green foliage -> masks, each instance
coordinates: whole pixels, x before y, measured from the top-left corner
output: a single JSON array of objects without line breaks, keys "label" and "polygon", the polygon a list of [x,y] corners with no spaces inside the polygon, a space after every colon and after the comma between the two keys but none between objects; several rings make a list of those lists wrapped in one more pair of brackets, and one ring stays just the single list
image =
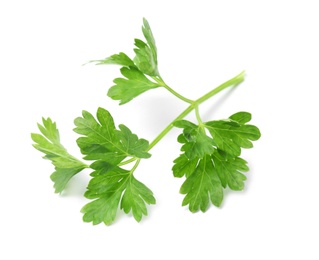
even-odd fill
[{"label": "green foliage", "polygon": [[247,172],[249,169],[246,161],[239,157],[234,157],[228,156],[222,150],[218,150],[212,154],[212,159],[221,182],[225,189],[227,184],[231,190],[244,190],[244,181],[246,180],[246,176],[241,172]]},{"label": "green foliage", "polygon": [[[251,117],[250,113],[244,112],[240,112],[233,115],[228,119],[224,120],[220,120],[210,121],[204,124],[214,139],[218,147],[222,150],[234,156],[239,156],[241,152],[241,148],[252,148],[253,146],[252,141],[257,141],[260,137],[260,133],[259,129],[255,126],[251,125],[246,125],[245,123],[249,122]],[[240,121],[235,121],[236,118]]]},{"label": "green foliage", "polygon": [[[134,177],[131,171],[125,170],[119,167],[116,167],[112,169],[96,176],[89,182],[88,189],[84,196],[90,199],[96,199],[83,207],[81,211],[84,213],[83,220],[86,222],[91,222],[95,225],[103,222],[107,225],[114,223],[119,205],[127,215],[131,210],[134,217],[138,223],[142,218],[143,215],[147,216],[147,211],[146,204],[155,204],[155,200],[152,191]],[[102,166],[100,170],[104,170],[103,165]]]},{"label": "green foliage", "polygon": [[190,159],[184,154],[182,154],[172,162],[174,162],[174,165],[172,169],[173,171],[174,176],[180,178],[184,176],[189,177],[194,171],[196,167],[198,162],[198,158]]},{"label": "green foliage", "polygon": [[[54,183],[55,191],[59,193],[64,190],[69,180],[76,174],[86,168],[91,168],[91,177],[84,195],[90,201],[81,210],[84,222],[91,222],[95,225],[101,223],[109,225],[115,221],[118,211],[122,210],[127,214],[132,214],[137,223],[148,214],[147,206],[157,203],[151,190],[133,176],[141,160],[151,157],[150,150],[174,127],[181,128],[182,132],[177,139],[181,146],[181,154],[175,159],[172,170],[175,177],[185,179],[179,191],[185,196],[181,205],[188,206],[191,212],[207,211],[211,203],[219,208],[223,200],[223,189],[228,188],[238,191],[244,189],[245,173],[249,170],[247,162],[240,157],[242,148],[253,148],[252,142],[260,139],[260,130],[255,126],[247,124],[251,119],[251,113],[241,112],[234,114],[227,119],[204,122],[200,118],[198,106],[202,103],[226,88],[239,85],[244,79],[244,72],[227,81],[196,100],[188,99],[175,91],[165,83],[159,73],[158,66],[157,49],[152,31],[147,20],[143,19],[142,32],[145,40],[135,39],[134,57],[130,58],[127,54],[120,52],[104,59],[90,61],[98,65],[121,65],[120,71],[122,76],[114,79],[114,85],[109,88],[108,96],[114,100],[118,100],[121,104],[125,104],[149,90],[163,87],[171,93],[188,104],[187,108],[174,120],[150,143],[134,134],[127,126],[121,124],[116,127],[114,120],[110,113],[102,107],[98,109],[95,117],[87,111],[82,111],[82,116],[75,119],[75,132],[81,136],[76,141],[84,160],[90,161],[88,166],[68,153],[66,149],[60,144],[59,131],[50,118],[42,120],[44,125],[37,124],[41,134],[31,134],[36,149],[45,154],[44,158],[50,160],[56,169],[50,176]],[[194,109],[198,124],[183,119]]]},{"label": "green foliage", "polygon": [[123,67],[121,70],[121,74],[126,78],[116,78],[114,81],[115,85],[110,88],[108,92],[108,96],[115,100],[120,100],[120,104],[124,104],[130,101],[134,98],[148,90],[159,87],[161,86],[159,84],[152,81],[147,77],[138,69],[135,67]]},{"label": "green foliage", "polygon": [[125,53],[121,52],[119,54],[115,54],[102,60],[96,60],[90,61],[96,63],[96,65],[120,65],[126,67],[134,67],[135,65],[134,63]]},{"label": "green foliage", "polygon": [[151,76],[159,76],[159,74],[157,66],[157,50],[154,37],[153,36],[151,29],[146,19],[143,19],[143,25],[142,29],[143,33],[144,36],[147,41],[147,43],[143,42],[142,40],[136,39],[135,40],[135,46],[138,47],[134,49],[134,51],[136,55],[134,59],[134,61],[139,70],[145,74]]},{"label": "green foliage", "polygon": [[122,208],[127,215],[131,210],[135,220],[139,222],[142,218],[143,215],[147,216],[147,211],[146,204],[154,204],[157,202],[156,201],[151,190],[146,186],[131,175],[127,183],[126,189],[122,198],[121,205],[121,210]]},{"label": "green foliage", "polygon": [[[96,60],[90,61],[100,65],[107,65],[111,64],[124,66],[120,70],[123,77],[114,79],[115,85],[110,88],[108,92],[109,97],[115,100],[119,100],[121,105],[126,103],[143,93],[151,89],[160,87],[160,77],[157,65],[157,50],[154,37],[149,24],[146,19],[143,19],[143,24],[142,31],[146,40],[146,44],[143,40],[135,39],[135,46],[138,48],[134,48],[135,56],[133,60],[124,53],[115,54],[102,60]],[[156,81],[151,80],[152,78]]]},{"label": "green foliage", "polygon": [[61,193],[64,189],[68,182],[73,176],[81,171],[88,166],[78,160],[67,152],[60,142],[59,132],[55,124],[50,118],[46,119],[42,118],[43,125],[38,124],[38,128],[42,134],[31,133],[31,137],[34,142],[33,146],[38,150],[45,154],[44,159],[49,159],[55,167],[55,172],[52,173],[51,178],[54,183],[55,193]]},{"label": "green foliage", "polygon": [[121,161],[129,156],[139,158],[148,158],[151,156],[147,151],[149,144],[148,140],[140,139],[134,134],[124,125],[120,125],[118,130],[116,129],[113,118],[108,111],[102,108],[98,108],[97,115],[97,120],[87,111],[82,111],[82,116],[75,119],[75,123],[76,127],[73,131],[84,136],[77,139],[77,143],[80,148],[82,153],[86,155],[85,159],[94,159],[103,157],[104,160],[111,163],[118,160]]},{"label": "green foliage", "polygon": [[203,126],[198,126],[190,122],[185,120],[177,121],[174,124],[175,127],[183,128],[183,134],[178,138],[179,142],[184,143],[180,151],[184,151],[186,156],[190,159],[199,158],[203,158],[206,154],[210,154],[214,151],[213,144],[214,144],[213,139],[207,136],[205,130]]},{"label": "green foliage", "polygon": [[[183,206],[188,205],[191,212],[195,212],[199,210],[206,212],[210,201],[216,206],[220,206],[223,198],[223,192],[222,188],[228,187],[233,190],[243,190],[246,177],[243,173],[249,170],[246,161],[239,157],[242,148],[250,148],[253,146],[250,140],[258,140],[261,136],[258,128],[252,125],[246,125],[251,119],[251,115],[246,112],[239,112],[224,120],[212,121],[203,124],[197,125],[185,120],[176,121],[174,124],[176,127],[183,128],[183,133],[178,137],[178,141],[183,144],[181,149],[184,153],[174,160],[173,173],[175,177],[181,177],[185,175],[186,179],[181,188],[180,192],[186,195],[183,201]],[[205,129],[206,128],[212,136],[207,136]]]},{"label": "green foliage", "polygon": [[218,176],[216,171],[213,166],[211,159],[209,155],[205,155],[202,159],[200,159],[197,166],[194,171],[188,174],[189,175],[185,181],[181,186],[180,193],[186,194],[182,204],[183,206],[188,205],[191,212],[195,212],[200,209],[203,213],[208,209],[210,200],[215,206],[220,206],[223,199],[223,192],[221,182]]},{"label": "green foliage", "polygon": [[119,129],[116,129],[113,118],[109,112],[103,108],[99,108],[97,112],[97,121],[88,111],[83,111],[82,116],[75,119],[75,123],[76,127],[74,131],[83,136],[77,139],[77,143],[81,150],[87,160],[94,160],[90,167],[95,170],[91,174],[93,177],[88,186],[88,190],[84,195],[89,199],[96,199],[83,207],[82,212],[84,213],[83,220],[95,224],[103,222],[109,226],[115,219],[119,204],[126,214],[132,211],[134,217],[137,221],[141,221],[142,215],[147,215],[147,209],[145,204],[155,204],[155,199],[150,189],[133,177],[133,171],[124,170],[118,166],[125,158],[149,158],[151,155],[147,152],[149,145],[148,141],[144,139],[140,139],[134,134],[124,125],[119,125]]}]

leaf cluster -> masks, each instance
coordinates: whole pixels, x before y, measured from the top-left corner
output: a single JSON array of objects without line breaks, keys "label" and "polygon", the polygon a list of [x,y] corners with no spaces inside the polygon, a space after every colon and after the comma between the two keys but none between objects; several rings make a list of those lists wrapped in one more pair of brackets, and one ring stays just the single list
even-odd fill
[{"label": "leaf cluster", "polygon": [[143,93],[151,89],[157,88],[163,86],[159,82],[160,77],[158,69],[157,54],[157,50],[154,37],[148,22],[146,19],[143,19],[143,24],[142,31],[146,41],[135,39],[135,44],[136,48],[134,48],[135,56],[133,60],[124,53],[115,54],[102,60],[96,60],[92,61],[99,65],[113,64],[123,66],[120,70],[123,77],[114,79],[115,86],[110,87],[108,94],[109,97],[115,100],[119,100],[121,105],[126,103]]},{"label": "leaf cluster", "polygon": [[187,177],[181,187],[180,192],[186,195],[182,204],[183,206],[188,205],[191,212],[195,212],[199,210],[204,212],[208,209],[210,202],[216,206],[220,206],[223,200],[223,190],[227,187],[233,190],[243,190],[246,177],[243,173],[249,170],[246,161],[239,157],[241,153],[241,148],[253,148],[252,141],[257,141],[260,137],[260,130],[255,126],[247,124],[251,119],[251,114],[247,112],[238,112],[227,119],[210,121],[197,125],[186,120],[181,120],[174,123],[175,126],[183,129],[183,133],[178,136],[178,141],[182,144],[181,151],[183,152],[179,157],[174,160],[173,173],[175,177]]},{"label": "leaf cluster", "polygon": [[149,142],[132,133],[130,129],[122,124],[116,129],[113,118],[107,110],[99,108],[97,112],[96,119],[88,111],[83,111],[82,116],[75,119],[75,132],[82,136],[77,139],[77,143],[85,159],[91,162],[89,166],[70,155],[60,143],[59,133],[54,122],[49,118],[43,120],[43,126],[38,123],[38,128],[42,134],[31,134],[32,138],[35,143],[34,147],[45,154],[44,158],[50,160],[55,167],[55,171],[51,176],[56,192],[62,192],[65,188],[69,180],[76,174],[86,168],[90,168],[93,170],[91,174],[92,178],[88,185],[87,190],[84,196],[89,199],[94,200],[82,208],[82,212],[84,213],[83,220],[95,224],[103,222],[107,225],[112,224],[116,217],[117,211],[119,206],[127,214],[131,212],[136,220],[140,221],[143,215],[147,215],[147,209],[146,204],[155,204],[155,199],[151,190],[145,185],[136,179],[133,174],[134,170],[129,171],[120,167],[122,162],[127,159],[139,161],[142,158],[148,158],[151,156],[148,152]]},{"label": "leaf cluster", "polygon": [[60,142],[60,137],[59,132],[55,124],[50,118],[46,119],[42,118],[43,125],[38,124],[38,128],[42,134],[31,133],[31,137],[35,144],[33,144],[34,148],[35,148],[46,155],[42,158],[50,160],[55,167],[55,171],[51,174],[51,178],[54,183],[55,193],[61,193],[64,189],[68,182],[73,176],[81,171],[87,167],[86,165],[68,153],[66,149],[62,145]]},{"label": "leaf cluster", "polygon": [[151,156],[148,152],[149,142],[144,139],[139,139],[136,135],[131,132],[129,128],[122,124],[116,129],[113,118],[107,110],[99,108],[97,112],[97,121],[88,111],[83,111],[82,116],[75,119],[75,123],[76,127],[74,131],[83,136],[77,139],[77,143],[85,157],[84,159],[93,161],[90,166],[94,171],[91,174],[92,178],[88,185],[88,189],[84,196],[90,199],[96,199],[82,208],[84,221],[96,224],[103,222],[107,225],[111,224],[115,219],[119,204],[124,211],[127,214],[132,210],[134,218],[138,221],[142,220],[142,215],[147,215],[146,204],[155,204],[155,200],[152,191],[134,177],[133,172],[123,169],[118,165],[126,159],[135,159],[148,158]]}]

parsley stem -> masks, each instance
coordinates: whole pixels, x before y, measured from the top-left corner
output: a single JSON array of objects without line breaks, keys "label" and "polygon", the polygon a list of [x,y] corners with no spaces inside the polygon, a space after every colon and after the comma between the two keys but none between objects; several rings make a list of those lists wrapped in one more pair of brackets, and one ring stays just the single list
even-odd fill
[{"label": "parsley stem", "polygon": [[148,151],[150,150],[164,137],[174,126],[173,124],[174,122],[182,119],[194,109],[193,105],[191,105],[187,108],[166,127],[155,139],[151,142],[149,146]]},{"label": "parsley stem", "polygon": [[131,174],[135,171],[139,164],[141,160],[142,159],[138,159],[134,165],[130,172],[131,172]]},{"label": "parsley stem", "polygon": [[234,86],[234,87],[238,85],[244,81],[245,75],[245,71],[242,71],[242,72],[233,78],[225,82],[219,86],[209,92],[195,101],[198,105],[202,103],[208,99],[215,95],[224,89],[228,87]]},{"label": "parsley stem", "polygon": [[129,159],[118,164],[118,166],[122,166],[130,163],[135,161],[136,160],[138,159],[136,157],[132,157],[134,158]]},{"label": "parsley stem", "polygon": [[152,77],[155,81],[161,85],[175,96],[180,99],[187,103],[192,104],[194,101],[187,98],[183,96],[174,90],[165,83],[162,78]]},{"label": "parsley stem", "polygon": [[199,125],[203,125],[203,122],[200,116],[199,112],[199,108],[197,105],[195,108],[195,112],[197,120],[199,124]]},{"label": "parsley stem", "polygon": [[165,88],[174,95],[180,99],[188,103],[192,104],[194,101],[187,98],[178,93],[171,88],[167,85],[164,83],[163,87]]},{"label": "parsley stem", "polygon": [[[238,85],[244,81],[245,73],[245,71],[242,71],[241,73],[229,80],[220,85],[209,92],[198,99],[194,101],[192,101],[190,105],[178,116],[150,143],[148,150],[149,151],[174,127],[174,122],[182,119],[187,115],[193,110],[197,108],[198,110],[198,106],[205,101],[218,93],[228,87],[234,86],[234,87]],[[189,101],[191,100],[186,99]]]}]

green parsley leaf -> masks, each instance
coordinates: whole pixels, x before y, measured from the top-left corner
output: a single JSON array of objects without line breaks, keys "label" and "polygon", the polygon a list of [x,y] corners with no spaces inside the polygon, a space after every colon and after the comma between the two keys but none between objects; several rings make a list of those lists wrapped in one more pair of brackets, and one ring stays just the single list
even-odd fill
[{"label": "green parsley leaf", "polygon": [[134,177],[131,171],[125,170],[119,167],[115,167],[115,168],[103,174],[100,174],[94,177],[89,183],[88,190],[84,195],[89,199],[96,199],[89,203],[82,208],[81,212],[84,213],[83,220],[86,222],[91,222],[95,225],[104,222],[107,226],[113,223],[116,217],[117,211],[119,207],[127,214],[131,211],[135,219],[139,222],[142,218],[143,215],[147,216],[147,211],[146,204],[155,204],[155,200],[152,191]]},{"label": "green parsley leaf", "polygon": [[186,120],[182,120],[174,122],[174,127],[184,128],[183,132],[183,136],[185,140],[184,143],[186,143],[182,146],[181,151],[185,151],[185,155],[190,159],[198,158],[202,158],[207,154],[211,154],[214,150],[213,143],[214,145],[213,139],[206,135],[205,129],[201,126],[198,126]]},{"label": "green parsley leaf", "polygon": [[147,211],[146,204],[151,205],[149,204],[154,204],[157,202],[156,201],[151,190],[145,185],[137,180],[133,175],[130,175],[126,188],[121,201],[121,210],[122,208],[127,215],[131,210],[133,215],[137,222],[141,221],[143,215],[147,216]]},{"label": "green parsley leaf", "polygon": [[[251,140],[256,140],[261,136],[258,128],[252,125],[246,125],[251,119],[251,115],[246,112],[239,112],[224,120],[213,121],[197,125],[186,120],[181,120],[173,122],[175,127],[183,128],[183,133],[178,136],[178,141],[183,144],[181,149],[184,153],[174,160],[173,173],[175,177],[187,177],[181,188],[180,193],[186,194],[182,205],[189,205],[190,212],[195,212],[199,210],[206,211],[210,200],[215,206],[220,206],[223,198],[223,192],[222,188],[228,187],[233,190],[243,190],[246,177],[243,173],[249,170],[247,162],[238,156],[241,152],[241,148],[252,148]],[[205,128],[209,131],[211,137],[207,136]]]},{"label": "green parsley leaf", "polygon": [[231,119],[235,121],[240,124],[244,124],[250,121],[252,117],[250,113],[246,112],[238,112],[234,114],[229,117]]},{"label": "green parsley leaf", "polygon": [[187,177],[194,172],[198,162],[198,158],[190,159],[184,154],[182,154],[172,162],[174,162],[174,165],[172,169],[173,171],[174,177],[182,178],[184,175]]},{"label": "green parsley leaf", "polygon": [[55,167],[55,172],[51,174],[51,178],[54,183],[55,192],[60,193],[64,190],[68,182],[73,176],[88,167],[86,165],[71,155],[70,155],[60,142],[59,132],[55,124],[50,118],[46,119],[42,118],[43,126],[38,123],[38,128],[42,134],[31,133],[31,137],[35,144],[33,144],[34,147],[45,154],[44,159],[49,159]]},{"label": "green parsley leaf", "polygon": [[[158,79],[159,75],[157,64],[157,50],[155,42],[150,26],[146,19],[144,18],[142,30],[147,43],[139,39],[135,39],[135,46],[138,47],[134,49],[135,54],[136,54],[133,60],[128,57],[125,53],[121,52],[119,54],[115,54],[102,60],[94,60],[89,62],[94,62],[98,65],[111,64],[124,66],[121,69],[121,73],[125,78],[116,78],[114,81],[115,85],[110,88],[108,92],[108,96],[115,100],[119,100],[121,105],[130,101],[134,98],[148,90],[162,86],[164,84]],[[156,82],[150,80],[147,76],[153,77]]]},{"label": "green parsley leaf", "polygon": [[149,146],[149,142],[147,140],[138,138],[137,135],[133,134],[129,128],[122,124],[119,125],[119,130],[116,132],[118,137],[127,154],[139,158],[150,158],[151,156],[147,151]]},{"label": "green parsley leaf", "polygon": [[97,115],[97,121],[88,111],[83,111],[82,116],[75,119],[76,128],[73,131],[84,136],[77,139],[77,143],[80,148],[82,153],[86,155],[85,159],[92,160],[99,158],[112,164],[112,163],[116,164],[120,162],[125,158],[129,156],[139,158],[148,158],[151,156],[147,151],[149,144],[148,140],[140,139],[134,134],[124,125],[120,125],[120,130],[115,129],[114,121],[110,113],[106,110],[102,108],[98,108]]},{"label": "green parsley leaf", "polygon": [[129,171],[121,168],[118,166],[126,157],[137,158],[148,158],[151,156],[148,152],[149,142],[144,139],[139,139],[129,128],[121,124],[117,130],[110,112],[100,107],[97,112],[97,121],[88,111],[83,111],[82,116],[76,119],[74,131],[84,136],[77,139],[78,145],[87,160],[95,160],[90,166],[94,171],[91,174],[92,178],[88,185],[88,189],[85,194],[86,199],[96,199],[84,206],[82,210],[84,214],[83,219],[86,222],[92,222],[96,224],[103,222],[107,225],[112,224],[115,219],[119,206],[126,213],[132,212],[133,216],[137,221],[141,220],[143,215],[147,215],[147,211],[146,204],[155,204],[155,199],[151,190],[133,177],[133,170]]},{"label": "green parsley leaf", "polygon": [[115,100],[120,100],[120,104],[124,104],[130,101],[134,98],[150,89],[156,88],[161,86],[161,85],[150,80],[139,70],[135,67],[123,67],[121,70],[121,74],[126,78],[116,78],[114,81],[115,85],[110,88],[108,92],[108,96]]},{"label": "green parsley leaf", "polygon": [[245,112],[240,112],[233,115],[228,119],[224,120],[218,120],[206,122],[205,126],[211,134],[219,149],[225,152],[234,156],[239,156],[241,153],[241,148],[252,148],[253,146],[252,141],[257,141],[260,137],[260,131],[256,126],[244,124],[249,122],[251,117],[249,113]]},{"label": "green parsley leaf", "polygon": [[222,185],[216,171],[213,166],[211,159],[207,154],[203,159],[200,159],[198,164],[194,172],[190,174],[190,175],[181,186],[180,193],[186,194],[182,204],[183,206],[188,205],[191,212],[196,212],[200,209],[203,213],[208,209],[210,200],[215,206],[220,206],[223,199],[223,194]]},{"label": "green parsley leaf", "polygon": [[154,37],[149,24],[147,20],[144,17],[143,19],[143,24],[142,31],[144,36],[147,41],[148,45],[149,45],[152,52],[152,55],[155,62],[157,65],[157,50]]},{"label": "green parsley leaf", "polygon": [[134,62],[124,53],[122,52],[118,53],[120,54],[115,54],[102,60],[93,60],[89,62],[95,62],[97,66],[98,65],[109,65],[107,64],[119,65],[127,67],[135,66]]},{"label": "green parsley leaf", "polygon": [[212,154],[212,158],[214,163],[214,167],[216,170],[224,188],[228,185],[230,189],[239,191],[244,189],[244,181],[248,178],[241,172],[247,172],[249,169],[246,161],[239,157],[232,157],[226,156],[228,155],[218,149],[216,152]]},{"label": "green parsley leaf", "polygon": [[154,38],[150,27],[149,24],[145,18],[143,20],[143,25],[142,29],[144,36],[147,41],[147,43],[146,43],[139,39],[135,39],[135,46],[138,47],[134,49],[134,51],[136,55],[134,59],[134,61],[139,70],[145,74],[151,76],[159,76],[159,74],[157,64],[157,50]]}]

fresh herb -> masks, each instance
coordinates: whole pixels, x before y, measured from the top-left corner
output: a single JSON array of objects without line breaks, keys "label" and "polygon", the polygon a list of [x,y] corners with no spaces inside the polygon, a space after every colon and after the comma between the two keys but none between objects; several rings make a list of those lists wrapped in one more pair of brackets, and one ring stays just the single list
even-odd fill
[{"label": "fresh herb", "polygon": [[[129,128],[122,124],[116,126],[110,113],[102,108],[98,108],[96,117],[84,110],[82,116],[75,119],[75,127],[74,131],[80,135],[77,142],[85,161],[90,161],[88,165],[70,155],[60,142],[59,133],[55,123],[49,118],[43,120],[43,125],[37,124],[42,135],[33,133],[31,137],[35,143],[34,147],[45,154],[44,158],[50,160],[56,169],[51,176],[55,188],[55,192],[60,193],[64,190],[69,180],[76,174],[87,168],[91,169],[91,178],[84,196],[92,201],[85,205],[82,209],[84,221],[96,224],[103,222],[107,225],[114,223],[119,207],[127,214],[131,212],[138,223],[147,213],[147,206],[156,202],[152,192],[149,188],[134,177],[134,173],[142,159],[147,159],[151,157],[150,150],[174,127],[181,128],[182,132],[177,139],[181,146],[181,154],[175,159],[172,169],[174,176],[180,178],[184,176],[185,180],[181,187],[180,194],[186,194],[181,205],[189,207],[190,212],[206,211],[211,203],[219,208],[223,200],[223,189],[228,187],[233,190],[243,190],[246,177],[243,173],[249,170],[246,161],[240,157],[242,148],[253,148],[252,141],[260,139],[260,130],[255,126],[247,124],[251,119],[251,114],[247,112],[238,112],[226,119],[203,122],[199,112],[199,105],[226,88],[236,86],[244,81],[244,72],[227,81],[196,100],[189,99],[176,92],[165,83],[158,70],[157,49],[151,29],[145,18],[142,29],[146,42],[135,38],[135,56],[132,60],[126,54],[121,52],[104,59],[91,61],[99,65],[111,64],[123,66],[120,70],[122,77],[114,79],[115,85],[109,88],[108,96],[121,104],[125,104],[148,90],[159,88],[164,88],[181,100],[188,103],[188,107],[169,124],[151,143],[133,134]],[[191,111],[195,111],[197,122],[193,123],[184,119]],[[125,169],[132,163],[130,170]]]}]

